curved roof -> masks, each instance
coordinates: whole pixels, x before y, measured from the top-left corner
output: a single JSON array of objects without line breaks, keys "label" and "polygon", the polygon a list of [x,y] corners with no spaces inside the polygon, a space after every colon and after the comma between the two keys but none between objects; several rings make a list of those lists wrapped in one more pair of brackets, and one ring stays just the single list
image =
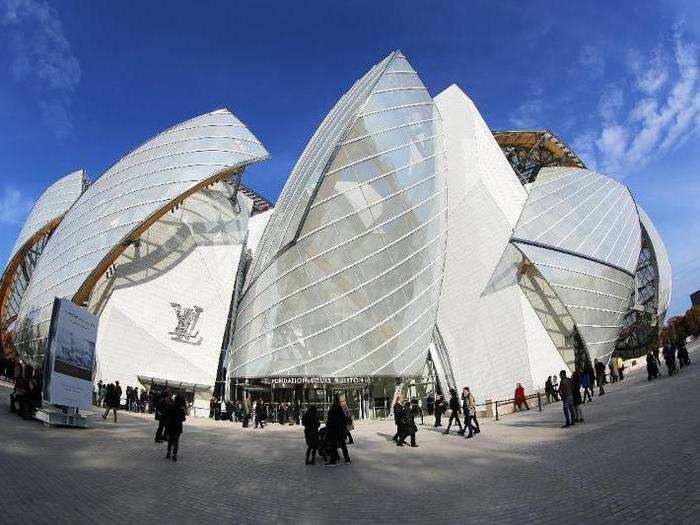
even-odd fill
[{"label": "curved roof", "polygon": [[164,131],[122,158],[87,189],[66,215],[47,245],[31,280],[18,316],[15,343],[18,350],[26,356],[42,356],[41,344],[46,337],[54,297],[71,297],[78,305],[86,300],[95,282],[124,250],[131,239],[137,237],[154,222],[189,195],[214,182],[227,179],[235,172],[268,156],[267,152],[254,135],[228,110],[218,110],[189,120]]},{"label": "curved roof", "polygon": [[634,274],[640,250],[641,234],[636,205],[628,189],[623,185],[611,178],[593,171],[575,168],[549,167],[542,169],[532,187],[513,235],[514,240],[522,240],[596,260]]},{"label": "curved roof", "polygon": [[631,306],[631,299],[634,288],[634,276],[641,247],[641,231],[637,207],[628,189],[613,179],[595,172],[578,168],[548,167],[541,170],[532,187],[519,221],[514,231],[512,240],[525,256],[532,261],[566,307],[575,322],[592,358],[605,358],[613,351],[626,314]]},{"label": "curved roof", "polygon": [[658,293],[657,314],[659,318],[663,318],[670,304],[672,291],[672,271],[667,251],[661,237],[652,221],[643,209],[639,205],[637,206],[642,227],[644,228],[650,239],[653,247],[657,265],[658,273]]},{"label": "curved roof", "polygon": [[[65,214],[82,193],[87,183],[84,170],[77,170],[63,177],[47,188],[34,204],[14,244],[0,282],[0,332],[14,321],[24,293],[48,238],[54,231]],[[0,340],[0,347],[3,341],[9,341],[3,336]]]},{"label": "curved roof", "polygon": [[[428,92],[404,56],[396,51],[374,68],[335,106],[296,166],[322,155],[326,159],[307,171],[297,171],[288,182],[262,238],[268,262],[258,265],[259,274],[249,285],[239,305],[228,371],[232,377],[255,377],[297,375],[355,376],[360,375],[412,376],[418,374],[425,363],[435,323],[442,278],[447,222],[447,205],[445,149],[441,117]],[[285,227],[294,240],[290,245],[282,234]],[[337,122],[331,116],[342,113]]]},{"label": "curved roof", "polygon": [[309,142],[296,164],[277,201],[275,213],[263,234],[259,248],[259,254],[253,262],[247,278],[248,283],[255,279],[283,247],[296,239],[299,227],[326,167],[335,150],[339,137],[345,132],[362,104],[366,101],[372,87],[380,75],[384,71],[396,54],[392,53],[380,63],[374,66],[368,73],[355,83],[349,91],[345,93],[327,115]]},{"label": "curved roof", "polygon": [[86,172],[82,169],[73,172],[56,181],[44,191],[34,204],[15,242],[10,254],[9,260],[11,260],[30,238],[49,223],[63,216],[73,204],[81,195],[86,184]]}]

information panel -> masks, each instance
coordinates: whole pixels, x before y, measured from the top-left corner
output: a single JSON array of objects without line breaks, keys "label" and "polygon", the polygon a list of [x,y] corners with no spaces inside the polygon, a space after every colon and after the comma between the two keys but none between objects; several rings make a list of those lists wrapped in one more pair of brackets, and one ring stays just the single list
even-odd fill
[{"label": "information panel", "polygon": [[68,299],[55,298],[54,302],[44,370],[44,400],[55,405],[82,408],[89,408],[92,403],[93,384],[92,380],[95,361],[95,348],[98,320],[97,316],[78,306]]}]

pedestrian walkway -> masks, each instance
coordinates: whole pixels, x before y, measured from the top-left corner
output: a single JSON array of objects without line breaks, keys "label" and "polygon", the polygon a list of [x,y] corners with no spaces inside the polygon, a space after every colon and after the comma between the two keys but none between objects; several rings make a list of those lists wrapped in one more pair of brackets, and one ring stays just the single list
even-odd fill
[{"label": "pedestrian walkway", "polygon": [[263,430],[243,429],[237,424],[198,419],[186,421],[178,463],[163,460],[166,447],[153,443],[154,421],[146,416],[120,413],[118,425],[90,416],[91,429],[57,429],[22,420],[6,412],[8,388],[0,387],[0,479],[3,495],[0,523],[160,523],[348,522],[533,523],[596,523],[617,522],[696,523],[700,510],[699,409],[700,362],[693,353],[694,365],[675,376],[648,382],[644,371],[635,371],[621,384],[609,385],[608,394],[584,406],[585,424],[564,430],[560,403],[506,417],[500,422],[482,423],[482,432],[474,439],[443,435],[427,426],[419,426],[419,448],[393,446],[393,422],[359,423],[354,433],[355,445],[348,447],[354,463],[331,469],[304,465],[304,441],[302,428],[272,425]]}]

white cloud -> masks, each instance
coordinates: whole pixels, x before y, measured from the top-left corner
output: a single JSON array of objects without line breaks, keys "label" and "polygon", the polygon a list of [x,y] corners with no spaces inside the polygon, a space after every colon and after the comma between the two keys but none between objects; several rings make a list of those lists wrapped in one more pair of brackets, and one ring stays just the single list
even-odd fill
[{"label": "white cloud", "polygon": [[59,137],[69,134],[73,128],[70,113],[71,97],[80,83],[81,71],[79,62],[73,53],[70,44],[63,31],[62,24],[57,12],[43,0],[0,0],[0,22],[7,30],[6,34],[9,40],[5,45],[13,51],[11,72],[13,79],[30,87],[42,101],[39,109],[44,120]]},{"label": "white cloud", "polygon": [[541,87],[531,83],[529,93],[526,99],[516,110],[511,116],[509,120],[511,126],[515,129],[537,129],[542,126],[542,114],[544,110],[544,101],[542,97],[543,91]]},{"label": "white cloud", "polygon": [[605,90],[601,96],[598,107],[598,111],[604,122],[614,121],[617,117],[624,104],[624,96],[621,88],[614,84],[610,84]]},{"label": "white cloud", "polygon": [[18,190],[12,187],[5,187],[0,197],[0,224],[18,224],[25,218],[32,205],[32,201],[28,199]]},{"label": "white cloud", "polygon": [[[700,75],[698,65],[698,50],[696,44],[686,41],[678,26],[673,35],[671,46],[657,47],[647,57],[635,52],[629,52],[627,61],[632,89],[628,90],[625,97],[619,85],[609,85],[600,97],[598,109],[602,119],[600,127],[590,129],[579,136],[580,145],[588,154],[587,160],[591,160],[603,170],[619,177],[646,164],[651,160],[681,145],[700,128]],[[624,111],[624,98],[630,99],[629,109]]]}]

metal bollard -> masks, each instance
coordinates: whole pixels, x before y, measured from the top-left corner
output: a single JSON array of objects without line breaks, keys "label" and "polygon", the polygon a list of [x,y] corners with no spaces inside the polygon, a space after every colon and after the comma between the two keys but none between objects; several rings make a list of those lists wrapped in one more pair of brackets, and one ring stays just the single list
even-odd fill
[{"label": "metal bollard", "polygon": [[498,401],[496,401],[495,404],[495,420],[497,421],[499,420],[498,407]]},{"label": "metal bollard", "polygon": [[541,395],[539,391],[537,392],[538,404],[538,411],[540,412],[542,411],[541,400]]}]

